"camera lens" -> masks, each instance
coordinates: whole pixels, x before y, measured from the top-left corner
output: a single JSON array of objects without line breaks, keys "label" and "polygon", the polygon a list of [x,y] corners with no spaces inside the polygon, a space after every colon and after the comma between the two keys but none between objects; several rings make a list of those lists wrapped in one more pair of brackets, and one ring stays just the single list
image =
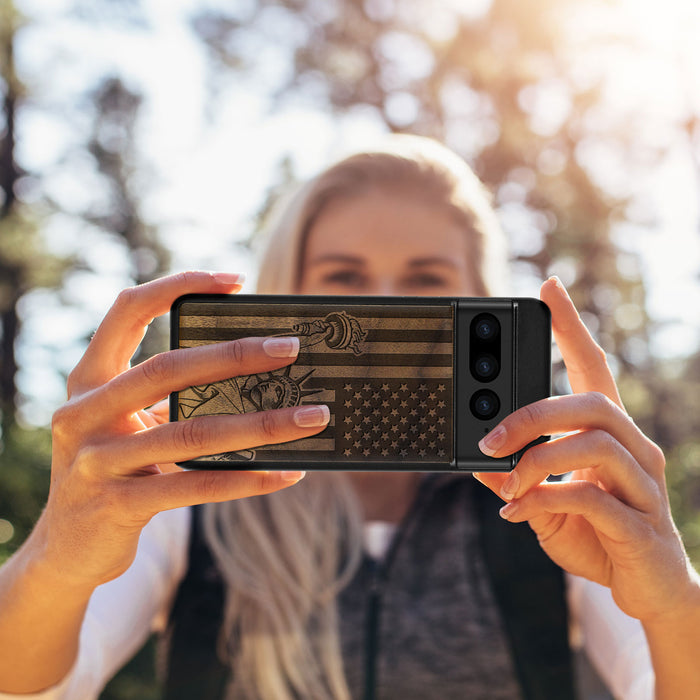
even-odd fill
[{"label": "camera lens", "polygon": [[491,380],[497,376],[499,369],[498,361],[491,354],[483,354],[485,355],[478,356],[473,367],[475,377],[481,381],[487,381]]},{"label": "camera lens", "polygon": [[476,392],[472,397],[470,403],[470,407],[473,414],[479,419],[484,420],[488,420],[497,415],[500,409],[500,401],[498,397],[493,391],[484,389]]},{"label": "camera lens", "polygon": [[500,325],[497,319],[492,314],[482,314],[475,319],[473,323],[474,334],[481,340],[493,340],[498,334],[500,330]]}]

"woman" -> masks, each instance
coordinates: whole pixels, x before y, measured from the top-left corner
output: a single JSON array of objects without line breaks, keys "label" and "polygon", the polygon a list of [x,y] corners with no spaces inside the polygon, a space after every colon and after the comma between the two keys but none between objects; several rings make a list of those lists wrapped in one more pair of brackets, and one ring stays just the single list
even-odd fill
[{"label": "woman", "polygon": [[[54,418],[54,460],[48,505],[27,543],[1,570],[0,690],[22,694],[60,684],[39,697],[94,697],[102,683],[138,646],[157,617],[172,615],[169,693],[176,694],[181,664],[205,670],[197,680],[200,697],[344,698],[378,689],[378,697],[547,697],[537,683],[548,672],[536,634],[526,635],[536,617],[518,620],[523,591],[551,595],[552,607],[559,605],[555,574],[539,560],[535,572],[503,564],[518,557],[524,537],[510,550],[498,551],[509,535],[494,539],[487,489],[475,493],[471,478],[424,479],[413,473],[312,474],[292,488],[259,498],[300,481],[301,473],[181,472],[172,462],[319,433],[330,419],[326,408],[310,406],[168,424],[160,401],[171,391],[235,375],[271,371],[293,362],[298,346],[293,340],[256,339],[163,354],[129,370],[129,361],[148,323],[183,292],[237,292],[240,280],[229,274],[187,273],[124,291],[107,315],[68,383],[69,401]],[[604,355],[589,335],[559,282],[548,280],[541,295],[552,311],[554,334],[566,363],[574,394],[540,402],[510,415],[480,443],[485,455],[509,455],[541,434],[569,434],[528,451],[513,473],[481,475],[479,479],[508,502],[501,512],[504,519],[529,523],[546,554],[563,569],[608,587],[621,610],[641,621],[655,668],[658,698],[700,697],[700,679],[694,652],[700,636],[700,586],[671,520],[663,479],[663,456],[624,412]],[[259,290],[304,293],[474,295],[491,294],[503,259],[493,215],[478,182],[461,161],[432,142],[405,138],[393,142],[388,149],[348,159],[311,182],[284,211],[261,267]],[[575,580],[584,625],[591,610],[618,617],[602,636],[625,624],[633,636],[638,628],[600,595],[601,587]],[[556,697],[570,696],[568,663],[554,643]],[[367,603],[369,617],[391,627],[365,638],[358,631],[358,607]],[[186,543],[192,503],[219,502],[195,513],[188,571]],[[214,634],[203,631],[208,612],[182,613],[213,602]],[[542,484],[546,475],[576,470],[570,482]],[[562,619],[555,619],[544,641],[561,638]],[[371,591],[385,581],[398,584],[381,598]],[[224,672],[211,670],[217,642]],[[498,571],[514,577],[500,594]],[[375,577],[372,570],[390,565],[394,576]],[[459,574],[451,577],[445,562],[460,562]],[[363,533],[370,558],[361,558]],[[214,678],[211,695],[200,683]],[[602,655],[616,654],[615,639]],[[642,696],[628,683],[629,698]]]}]

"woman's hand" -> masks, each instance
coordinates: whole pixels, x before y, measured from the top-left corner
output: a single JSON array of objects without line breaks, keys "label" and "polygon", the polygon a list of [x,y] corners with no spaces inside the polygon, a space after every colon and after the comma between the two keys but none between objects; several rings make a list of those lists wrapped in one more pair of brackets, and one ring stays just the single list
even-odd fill
[{"label": "woman's hand", "polygon": [[[621,610],[645,622],[678,614],[692,604],[697,608],[698,583],[671,517],[664,476],[665,460],[661,449],[641,432],[624,410],[604,353],[585,327],[566,292],[557,279],[549,279],[542,287],[541,298],[551,308],[553,333],[563,357],[574,395],[546,399],[519,409],[502,421],[480,444],[484,453],[498,458],[514,453],[541,435],[568,434],[528,449],[511,475],[482,473],[476,477],[509,502],[501,511],[503,517],[514,522],[528,521],[548,555],[565,570],[608,586]],[[570,481],[545,483],[546,476],[574,472]]]},{"label": "woman's hand", "polygon": [[162,400],[174,391],[235,376],[275,370],[293,362],[298,351],[298,340],[253,338],[188,349],[164,352],[132,368],[129,363],[149,324],[156,316],[166,313],[175,298],[189,292],[225,293],[241,289],[236,275],[187,272],[122,291],[95,334],[85,354],[68,379],[68,402],[56,412],[53,422],[53,457],[51,485],[47,507],[33,536],[35,551],[68,582],[92,587],[120,575],[132,562],[141,529],[156,512],[197,503],[222,501],[275,491],[298,481],[304,475],[299,472],[183,471],[173,463],[200,456],[307,437],[322,430],[328,419],[328,408],[319,406],[298,407],[241,415],[203,417],[176,423],[166,423]]}]

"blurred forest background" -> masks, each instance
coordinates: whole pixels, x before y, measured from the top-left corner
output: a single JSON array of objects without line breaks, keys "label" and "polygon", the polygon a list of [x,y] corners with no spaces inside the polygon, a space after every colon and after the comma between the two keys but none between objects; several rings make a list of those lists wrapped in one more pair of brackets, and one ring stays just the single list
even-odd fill
[{"label": "blurred forest background", "polygon": [[[468,161],[491,190],[513,250],[513,290],[535,295],[539,280],[556,273],[567,283],[587,322],[610,356],[627,408],[642,429],[666,450],[673,511],[691,556],[700,566],[700,400],[698,208],[700,164],[700,54],[694,49],[700,17],[692,2],[671,1],[645,15],[645,2],[570,0],[252,0],[237,2],[78,0],[43,2],[0,0],[0,562],[21,544],[45,502],[49,481],[51,413],[62,400],[64,381],[117,290],[179,268],[252,269],[250,247],[271,203],[284,187],[322,167],[331,156],[387,131],[420,133],[445,141]],[[158,698],[150,646],[104,691],[103,698]],[[162,326],[154,325],[141,350],[145,356],[167,347]],[[568,389],[560,369],[556,371],[556,391]],[[199,156],[214,153],[212,164]],[[159,91],[171,96],[159,104]]]}]

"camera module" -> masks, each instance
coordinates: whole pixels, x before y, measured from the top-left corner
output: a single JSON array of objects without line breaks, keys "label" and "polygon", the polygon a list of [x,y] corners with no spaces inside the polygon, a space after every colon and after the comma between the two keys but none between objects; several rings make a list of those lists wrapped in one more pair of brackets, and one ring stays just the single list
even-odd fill
[{"label": "camera module", "polygon": [[485,313],[476,317],[473,322],[473,330],[478,339],[491,341],[497,337],[500,331],[500,325],[497,319],[491,314]]},{"label": "camera module", "polygon": [[484,389],[474,393],[470,402],[470,407],[474,416],[481,420],[487,420],[491,419],[497,415],[500,409],[500,401],[497,395],[492,390]]},{"label": "camera module", "polygon": [[484,354],[476,357],[473,367],[473,373],[478,380],[486,382],[491,380],[497,376],[499,371],[499,363],[493,355],[489,354]]}]

